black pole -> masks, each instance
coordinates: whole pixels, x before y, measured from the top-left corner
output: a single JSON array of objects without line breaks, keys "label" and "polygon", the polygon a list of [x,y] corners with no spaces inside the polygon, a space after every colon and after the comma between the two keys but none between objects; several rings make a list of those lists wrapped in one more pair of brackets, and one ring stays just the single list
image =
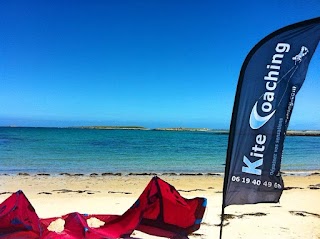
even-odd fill
[{"label": "black pole", "polygon": [[[222,239],[223,225],[224,221],[225,209],[226,205],[225,202],[225,198],[227,189],[228,181],[228,177],[230,169],[230,161],[228,160],[226,160],[226,164],[224,176],[223,189],[222,206],[221,212],[221,216],[220,221],[221,221],[220,226],[220,232],[219,239]],[[230,153],[230,147],[231,149],[230,145],[228,148],[227,155],[231,154]],[[229,134],[229,144],[231,139]]]},{"label": "black pole", "polygon": [[224,205],[222,206],[221,219],[220,230],[219,239],[222,239],[223,226],[224,218],[224,209],[225,209]]},{"label": "black pole", "polygon": [[[238,108],[238,104],[236,100],[235,101],[234,108],[233,110],[228,140],[228,146],[226,156],[226,160],[224,176],[223,187],[222,206],[221,215],[220,232],[219,239],[222,239],[223,226],[225,210],[226,205],[225,200],[227,189],[229,177],[230,168],[231,154],[233,144],[234,140],[234,136],[236,117]],[[238,83],[236,96],[235,99],[239,98],[240,86],[241,84]]]},{"label": "black pole", "polygon": [[[225,199],[228,184],[231,160],[232,149],[234,140],[236,123],[236,118],[238,110],[239,104],[240,103],[236,100],[240,98],[240,93],[243,80],[243,77],[242,79],[240,78],[238,82],[233,109],[232,114],[229,133],[228,140],[228,146],[226,154],[226,160],[224,176],[223,187],[222,207],[221,214],[220,234],[219,239],[222,239],[223,224],[224,220],[225,206],[226,208]],[[245,71],[242,69],[239,75],[243,74],[242,71]]]},{"label": "black pole", "polygon": [[[242,66],[237,86],[234,102],[233,108],[230,125],[228,140],[228,145],[226,155],[226,159],[224,177],[223,187],[222,208],[221,215],[220,234],[219,239],[222,239],[222,235],[225,209],[226,206],[225,199],[227,191],[231,161],[233,143],[234,143],[235,132],[236,124],[236,120],[239,108],[239,102],[244,75],[245,69],[246,67]],[[248,55],[245,62],[249,59]]]}]

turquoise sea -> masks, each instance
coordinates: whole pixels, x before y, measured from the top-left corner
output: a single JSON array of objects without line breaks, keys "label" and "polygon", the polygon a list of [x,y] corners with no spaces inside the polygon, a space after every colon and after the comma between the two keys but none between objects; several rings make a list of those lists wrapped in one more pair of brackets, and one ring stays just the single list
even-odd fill
[{"label": "turquoise sea", "polygon": [[[175,173],[219,173],[224,172],[224,167],[228,135],[211,132],[165,131],[143,130],[107,130],[64,128],[20,128],[0,127],[0,173],[14,174],[22,172],[29,173],[50,173],[54,174],[65,173],[81,173],[85,174],[96,173]],[[282,164],[282,171],[307,171],[320,169],[320,137],[302,136],[287,136],[285,146]]]}]

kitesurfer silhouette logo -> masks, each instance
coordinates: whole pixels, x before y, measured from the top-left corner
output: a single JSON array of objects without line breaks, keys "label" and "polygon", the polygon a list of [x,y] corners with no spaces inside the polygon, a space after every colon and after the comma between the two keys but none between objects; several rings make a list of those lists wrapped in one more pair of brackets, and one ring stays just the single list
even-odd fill
[{"label": "kitesurfer silhouette logo", "polygon": [[310,51],[306,48],[308,47],[302,46],[299,54],[298,54],[294,57],[291,59],[295,61],[295,65],[296,65],[298,61],[299,64],[302,60],[302,58]]},{"label": "kitesurfer silhouette logo", "polygon": [[[258,104],[259,100],[260,98],[261,99],[263,95],[259,97],[259,98],[256,102],[253,107],[250,115],[249,124],[252,129],[258,129],[265,125],[272,117],[275,113],[276,109],[272,111],[272,112],[265,116],[261,116],[258,112]],[[302,45],[300,52],[296,56],[292,57],[293,62],[294,60],[295,65],[286,73],[284,75],[279,81],[277,84],[279,84],[285,76],[293,70],[288,80],[288,84],[295,71],[297,70],[298,66],[297,64],[302,62],[302,58],[307,55],[309,51],[307,47],[303,46]],[[281,102],[283,97],[282,95],[280,102]],[[283,94],[284,95],[285,91]]]}]

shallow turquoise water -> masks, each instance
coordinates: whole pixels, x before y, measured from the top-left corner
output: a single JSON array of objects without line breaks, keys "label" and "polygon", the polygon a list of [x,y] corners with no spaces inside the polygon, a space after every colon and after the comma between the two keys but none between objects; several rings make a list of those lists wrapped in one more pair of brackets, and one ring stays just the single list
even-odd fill
[{"label": "shallow turquoise water", "polygon": [[[99,130],[63,128],[5,128],[0,128],[0,173],[16,173],[20,172],[37,173],[59,173],[63,172],[74,173],[87,173],[120,172],[124,173],[135,172],[158,172],[195,173],[224,172],[224,167],[228,136],[224,134],[218,134],[210,132],[190,132],[156,131],[120,130]],[[282,167],[282,170],[296,170],[300,171],[320,169],[320,137],[290,137],[286,138]]]}]

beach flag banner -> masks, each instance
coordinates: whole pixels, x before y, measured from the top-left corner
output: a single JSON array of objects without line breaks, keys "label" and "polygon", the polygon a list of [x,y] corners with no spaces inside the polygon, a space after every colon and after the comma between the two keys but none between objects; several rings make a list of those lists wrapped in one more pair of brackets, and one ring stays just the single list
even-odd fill
[{"label": "beach flag banner", "polygon": [[256,45],[249,53],[244,62],[240,73],[232,116],[226,161],[223,195],[222,213],[221,220],[223,220],[224,208],[230,205],[234,205],[262,203],[274,203],[279,201],[284,187],[280,172],[280,166],[282,157],[283,145],[296,97],[305,79],[309,63],[316,49],[320,39],[320,17],[288,26],[278,30],[267,36]]}]

